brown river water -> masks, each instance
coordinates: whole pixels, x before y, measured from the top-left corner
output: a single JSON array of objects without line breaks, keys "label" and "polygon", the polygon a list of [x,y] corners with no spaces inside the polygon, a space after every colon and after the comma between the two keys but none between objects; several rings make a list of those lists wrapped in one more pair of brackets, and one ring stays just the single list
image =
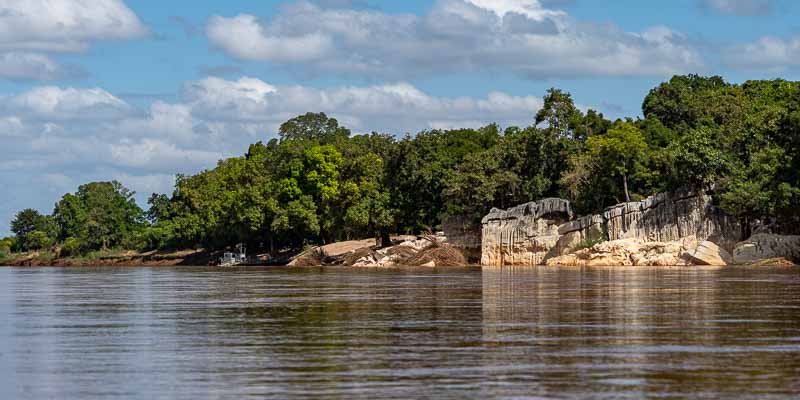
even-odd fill
[{"label": "brown river water", "polygon": [[175,267],[171,268],[0,268],[0,399],[180,398],[371,399],[387,398],[484,399],[640,399],[644,398],[741,399],[800,399],[800,268],[630,268],[380,269],[220,269]]}]

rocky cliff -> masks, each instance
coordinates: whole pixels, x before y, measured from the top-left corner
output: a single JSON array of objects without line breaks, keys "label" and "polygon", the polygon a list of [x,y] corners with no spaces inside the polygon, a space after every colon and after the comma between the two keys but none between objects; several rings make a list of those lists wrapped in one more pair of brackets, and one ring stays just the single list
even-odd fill
[{"label": "rocky cliff", "polygon": [[482,245],[481,264],[487,266],[522,265],[533,265],[540,264],[546,259],[559,240],[559,227],[575,218],[569,201],[562,199],[550,198],[517,206],[507,210],[493,209],[482,221]]},{"label": "rocky cliff", "polygon": [[[739,222],[714,207],[710,194],[685,191],[662,193],[637,202],[624,203],[608,208],[601,214],[575,218],[569,202],[563,199],[547,199],[522,205],[506,210],[493,209],[482,221],[482,265],[489,266],[550,264],[557,265],[592,265],[607,262],[624,265],[681,265],[691,263],[718,263],[719,259],[724,260],[741,239]],[[602,242],[610,242],[593,253],[591,249],[582,250]],[[719,254],[708,254],[716,249]]]},{"label": "rocky cliff", "polygon": [[660,193],[638,202],[624,203],[606,209],[602,216],[605,223],[608,240],[635,238],[652,242],[671,242],[694,236],[700,241],[710,240],[727,251],[732,251],[737,242],[741,240],[741,228],[736,219],[725,214],[713,205],[710,194],[685,191],[679,191],[671,193]]}]

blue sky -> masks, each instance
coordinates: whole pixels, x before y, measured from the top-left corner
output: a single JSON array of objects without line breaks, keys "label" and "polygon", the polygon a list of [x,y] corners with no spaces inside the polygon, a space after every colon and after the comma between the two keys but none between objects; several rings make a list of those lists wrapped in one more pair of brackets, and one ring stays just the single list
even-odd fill
[{"label": "blue sky", "polygon": [[274,137],[279,123],[306,111],[326,111],[356,132],[378,131],[399,134],[433,128],[474,126],[496,121],[504,126],[529,124],[547,87],[569,90],[580,107],[598,109],[611,118],[640,115],[641,100],[650,88],[678,73],[720,74],[731,82],[778,77],[795,80],[800,62],[800,6],[794,1],[760,0],[591,1],[587,0],[343,0],[251,1],[171,0],[0,0],[0,136],[5,151],[0,163],[0,233],[5,234],[15,211],[30,206],[49,213],[61,195],[88,181],[116,179],[138,192],[141,201],[152,192],[171,192],[174,173],[193,173],[213,166],[219,158],[241,154],[249,143]]}]

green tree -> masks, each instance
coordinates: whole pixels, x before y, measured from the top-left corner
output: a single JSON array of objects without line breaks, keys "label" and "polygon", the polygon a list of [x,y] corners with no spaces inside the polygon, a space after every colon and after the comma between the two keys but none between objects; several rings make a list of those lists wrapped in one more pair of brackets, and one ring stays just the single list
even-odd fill
[{"label": "green tree", "polygon": [[27,235],[26,242],[26,246],[28,250],[41,250],[46,249],[50,247],[54,244],[54,239],[50,237],[47,233],[43,231],[36,230],[31,232]]},{"label": "green tree", "polygon": [[[16,214],[15,218],[11,221],[11,230],[16,236],[19,242],[20,247],[24,250],[28,250],[37,249],[36,244],[31,236],[35,231],[47,235],[47,232],[51,230],[47,216],[43,215],[36,210],[28,208],[23,210]],[[35,239],[39,239],[38,234]]]},{"label": "green tree", "polygon": [[281,125],[279,132],[282,141],[315,141],[322,145],[335,144],[348,138],[351,132],[346,128],[340,127],[337,120],[333,118],[329,118],[325,113],[308,113],[289,120]]},{"label": "green tree", "polygon": [[61,239],[75,237],[91,249],[106,248],[119,245],[143,228],[144,218],[144,213],[135,202],[133,192],[122,186],[119,182],[94,182],[80,186],[77,193],[65,195],[56,205],[54,211],[54,219],[59,227]]},{"label": "green tree", "polygon": [[641,130],[632,123],[624,122],[618,124],[609,130],[607,134],[590,137],[587,142],[587,151],[604,172],[621,177],[622,187],[626,202],[630,202],[629,183],[629,176],[639,171],[646,160],[647,152],[647,147]]},{"label": "green tree", "polygon": [[544,98],[544,106],[535,114],[535,123],[537,126],[545,122],[547,123],[547,128],[555,132],[555,135],[560,138],[570,138],[584,140],[587,133],[583,127],[584,118],[582,113],[575,106],[570,94],[559,89],[550,88]]}]

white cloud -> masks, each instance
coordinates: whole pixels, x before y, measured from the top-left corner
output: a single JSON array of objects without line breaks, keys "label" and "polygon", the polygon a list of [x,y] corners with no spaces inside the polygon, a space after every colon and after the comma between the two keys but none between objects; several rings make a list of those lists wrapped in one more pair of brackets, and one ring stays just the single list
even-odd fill
[{"label": "white cloud", "polygon": [[120,0],[0,0],[0,79],[15,80],[35,80],[44,81],[78,77],[86,74],[81,68],[61,65],[45,53],[72,53],[86,51],[94,41],[129,39],[146,35],[148,31],[135,14]]},{"label": "white cloud", "polygon": [[434,127],[433,121],[448,121],[455,126],[460,121],[477,120],[483,123],[528,124],[532,116],[541,106],[541,99],[533,96],[513,96],[500,92],[493,92],[483,99],[464,97],[449,98],[432,96],[421,91],[407,82],[369,86],[349,86],[326,89],[318,89],[301,86],[274,86],[254,78],[243,78],[236,81],[230,81],[217,78],[208,78],[187,85],[184,95],[196,117],[201,116],[209,120],[249,122],[275,126],[292,117],[310,111],[320,111],[328,113],[350,123],[352,129],[362,132],[376,130],[394,133],[412,132]]},{"label": "white cloud", "polygon": [[61,88],[54,86],[46,86],[32,89],[12,98],[8,104],[13,110],[43,119],[60,120],[113,119],[132,114],[135,110],[125,102],[102,89],[98,88],[89,89]]},{"label": "white cloud", "polygon": [[766,36],[750,43],[732,46],[723,51],[722,58],[723,62],[732,67],[744,69],[767,70],[771,72],[777,72],[800,66],[800,36],[796,36],[785,39],[777,37]]},{"label": "white cloud", "polygon": [[4,0],[0,5],[0,49],[69,52],[84,51],[90,43],[97,40],[118,39],[128,39],[145,35],[147,30],[135,14],[121,0]]},{"label": "white cloud", "polygon": [[24,128],[21,119],[15,116],[8,117],[4,117],[0,118],[0,137],[11,137],[18,136],[22,135]]},{"label": "white cloud", "polygon": [[319,7],[304,1],[297,2],[269,20],[260,20],[251,15],[241,15],[231,18],[213,16],[205,27],[210,41],[230,56],[242,60],[263,61],[286,65],[307,72],[404,79],[414,75],[445,72],[507,71],[533,78],[601,76],[666,75],[674,73],[701,70],[705,62],[686,36],[663,27],[655,27],[643,32],[627,32],[611,24],[600,25],[578,22],[562,11],[545,8],[537,0],[437,0],[427,14],[420,16],[409,14],[389,14],[378,11]]},{"label": "white cloud", "polygon": [[565,15],[565,13],[557,10],[550,10],[543,8],[539,1],[535,0],[465,0],[469,3],[484,9],[490,10],[502,18],[509,13],[517,13],[538,21],[548,18],[555,17],[560,17]]},{"label": "white cloud", "polygon": [[188,167],[199,169],[213,164],[224,156],[220,152],[179,148],[176,144],[161,140],[147,138],[139,141],[124,139],[119,143],[110,145],[109,154],[111,161],[117,166],[122,168],[129,167],[144,171],[168,172],[169,171],[184,170]]},{"label": "white cloud", "polygon": [[41,54],[22,52],[9,52],[0,54],[0,78],[12,80],[52,80],[60,78],[68,74],[61,66],[49,57]]},{"label": "white cloud", "polygon": [[224,49],[238,58],[249,60],[270,60],[292,62],[302,62],[321,58],[324,54],[332,49],[331,39],[327,36],[316,33],[309,33],[298,35],[271,35],[265,32],[263,28],[254,16],[248,15],[240,15],[233,18],[226,18],[218,16],[212,16],[207,26],[206,32],[211,42],[217,46]]}]

